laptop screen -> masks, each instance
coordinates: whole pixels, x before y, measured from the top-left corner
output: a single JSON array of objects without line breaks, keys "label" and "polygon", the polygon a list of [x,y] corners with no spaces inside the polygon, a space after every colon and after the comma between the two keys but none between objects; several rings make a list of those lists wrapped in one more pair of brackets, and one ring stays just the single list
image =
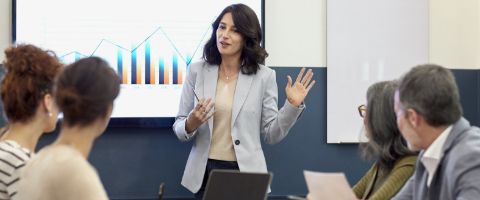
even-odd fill
[{"label": "laptop screen", "polygon": [[267,192],[273,175],[270,173],[256,173],[242,172],[234,170],[212,170],[209,177],[207,184],[206,189],[204,196],[204,200],[222,200],[226,199],[233,200],[260,200],[267,199]]}]

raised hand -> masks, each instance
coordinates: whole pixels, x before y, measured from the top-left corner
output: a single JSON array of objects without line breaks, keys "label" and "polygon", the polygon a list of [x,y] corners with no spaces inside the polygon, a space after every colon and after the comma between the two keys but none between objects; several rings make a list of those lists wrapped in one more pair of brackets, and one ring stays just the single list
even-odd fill
[{"label": "raised hand", "polygon": [[213,112],[211,112],[214,106],[214,102],[210,98],[206,99],[206,100],[202,98],[190,113],[187,119],[185,128],[188,134],[196,130],[199,126],[205,122],[213,116]]},{"label": "raised hand", "polygon": [[294,83],[292,83],[292,78],[288,75],[287,77],[288,81],[287,85],[285,89],[287,98],[290,104],[291,104],[297,107],[301,105],[305,98],[308,94],[310,90],[313,86],[315,84],[315,80],[312,81],[313,73],[311,69],[310,68],[304,76],[305,70],[305,68],[302,68],[299,73]]}]

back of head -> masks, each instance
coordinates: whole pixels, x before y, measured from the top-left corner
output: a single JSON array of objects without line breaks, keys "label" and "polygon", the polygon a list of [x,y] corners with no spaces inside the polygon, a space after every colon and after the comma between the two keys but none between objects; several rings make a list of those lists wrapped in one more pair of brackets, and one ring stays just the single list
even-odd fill
[{"label": "back of head", "polygon": [[120,87],[120,82],[119,78],[113,69],[109,66],[107,62],[100,58],[96,57],[89,57],[78,60],[66,67],[64,71],[59,77],[57,85],[56,101],[60,109],[64,115],[64,124],[68,126],[85,125],[89,125],[99,118],[107,116],[110,107],[113,106],[113,102],[119,93]]},{"label": "back of head", "polygon": [[21,44],[9,48],[5,50],[6,59],[4,65],[6,72],[5,76],[2,82],[1,91],[1,97],[4,105],[4,109],[7,117],[10,122],[25,122],[32,119],[44,95],[52,92],[56,76],[59,74],[63,66],[52,52],[43,50],[33,45],[25,44]]},{"label": "back of head", "polygon": [[367,104],[366,127],[369,137],[369,142],[361,145],[364,157],[369,158],[376,157],[378,160],[379,167],[389,170],[393,167],[396,161],[401,158],[408,155],[412,155],[415,153],[408,149],[407,143],[401,134],[397,126],[394,108],[394,95],[396,87],[396,82],[392,81],[385,81],[372,84],[367,91]]},{"label": "back of head", "polygon": [[413,109],[422,116],[423,116],[428,124],[435,127],[453,124],[462,116],[462,111],[458,89],[455,79],[451,71],[441,66],[432,64],[426,64],[414,67],[401,78],[398,89],[400,102],[402,105],[403,109]]}]

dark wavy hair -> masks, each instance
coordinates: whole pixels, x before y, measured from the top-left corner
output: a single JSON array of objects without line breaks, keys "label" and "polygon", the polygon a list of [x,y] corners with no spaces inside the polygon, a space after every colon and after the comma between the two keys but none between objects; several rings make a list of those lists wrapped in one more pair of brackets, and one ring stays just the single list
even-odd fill
[{"label": "dark wavy hair", "polygon": [[68,126],[83,125],[87,125],[93,122],[100,117],[104,117],[108,114],[108,110],[119,93],[120,89],[120,80],[114,70],[110,67],[106,61],[98,57],[89,57],[78,60],[66,67],[64,71],[59,77],[57,85],[56,97],[56,101],[60,109],[64,115],[64,123]]},{"label": "dark wavy hair", "polygon": [[249,7],[243,4],[234,4],[225,8],[212,24],[212,33],[210,38],[207,42],[204,47],[203,57],[206,62],[210,64],[220,65],[222,60],[217,45],[216,31],[223,16],[227,13],[231,13],[237,31],[244,39],[244,43],[241,54],[241,72],[244,74],[255,74],[260,67],[259,64],[263,65],[268,54],[264,48],[260,46],[263,36],[259,21],[254,11]]},{"label": "dark wavy hair", "polygon": [[406,141],[402,136],[400,131],[397,126],[396,117],[394,110],[394,96],[397,85],[397,83],[393,81],[385,81],[372,84],[367,91],[367,122],[366,127],[370,142],[361,144],[362,154],[365,159],[371,159],[376,158],[379,168],[383,170],[389,171],[393,168],[396,161],[405,156],[417,154],[409,149]]},{"label": "dark wavy hair", "polygon": [[31,119],[34,115],[43,98],[47,94],[52,93],[56,77],[62,71],[63,65],[53,52],[44,50],[31,44],[21,44],[5,49],[6,60],[3,63],[6,70],[6,74],[2,81],[1,92],[1,96],[3,103],[6,116],[10,122],[25,122]]}]

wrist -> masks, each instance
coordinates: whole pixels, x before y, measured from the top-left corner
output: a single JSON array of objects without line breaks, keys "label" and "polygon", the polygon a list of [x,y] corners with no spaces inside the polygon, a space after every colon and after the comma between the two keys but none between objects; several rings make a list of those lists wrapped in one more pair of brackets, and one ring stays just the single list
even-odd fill
[{"label": "wrist", "polygon": [[303,103],[301,102],[296,102],[292,100],[289,98],[287,98],[288,102],[293,106],[299,108],[297,107],[301,107],[299,106]]},{"label": "wrist", "polygon": [[185,122],[185,130],[187,134],[194,132],[193,131],[191,127],[191,124],[189,122],[188,117]]}]

